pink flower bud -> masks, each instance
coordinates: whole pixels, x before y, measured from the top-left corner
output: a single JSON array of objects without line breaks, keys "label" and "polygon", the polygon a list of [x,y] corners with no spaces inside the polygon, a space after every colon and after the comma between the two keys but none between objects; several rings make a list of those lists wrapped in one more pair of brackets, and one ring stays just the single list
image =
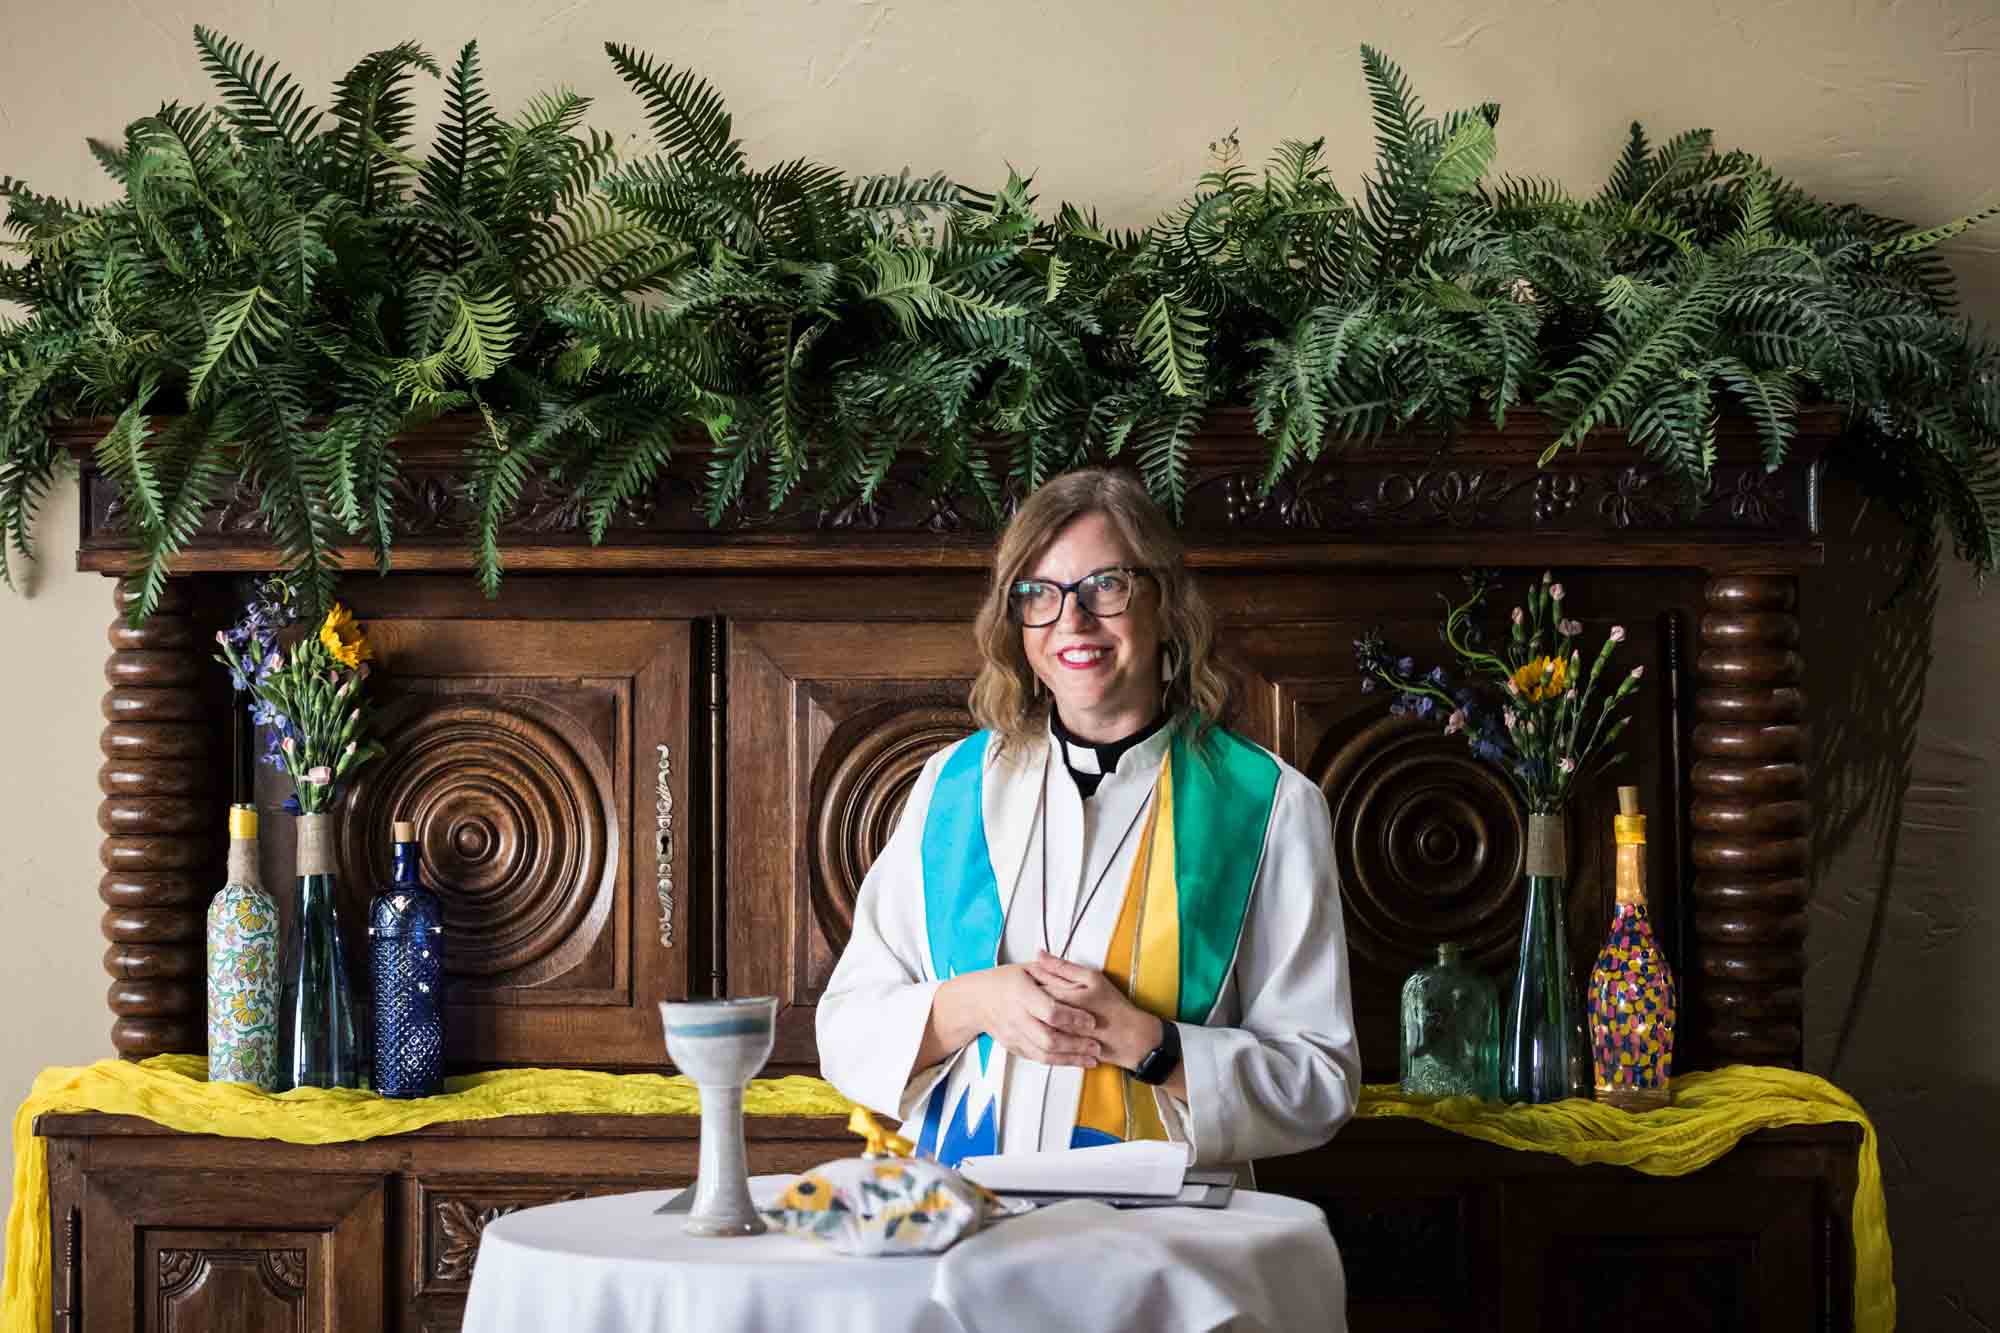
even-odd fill
[{"label": "pink flower bud", "polygon": [[274,650],[267,658],[265,662],[265,669],[274,671],[280,669],[283,664],[281,655]]},{"label": "pink flower bud", "polygon": [[280,745],[284,753],[289,757],[294,755],[296,748],[294,739],[290,737],[285,737]]},{"label": "pink flower bud", "polygon": [[350,741],[343,752],[343,757],[351,757],[355,754],[358,744],[357,742]]},{"label": "pink flower bud", "polygon": [[1521,729],[1524,735],[1531,736],[1535,734],[1535,727],[1533,721],[1524,721]]},{"label": "pink flower bud", "polygon": [[1549,595],[1551,599],[1559,603],[1563,599],[1564,593],[1563,585],[1556,583],[1549,588]]},{"label": "pink flower bud", "polygon": [[1560,760],[1559,767],[1562,772],[1566,774],[1574,773],[1576,766],[1575,762],[1572,757],[1566,756]]},{"label": "pink flower bud", "polygon": [[1452,735],[1462,730],[1466,723],[1466,716],[1463,709],[1455,709],[1448,719],[1445,729],[1445,735]]},{"label": "pink flower bud", "polygon": [[1644,670],[1643,665],[1634,667],[1630,673],[1629,678],[1635,681],[1642,677]]},{"label": "pink flower bud", "polygon": [[1518,686],[1513,680],[1509,679],[1506,683],[1505,687],[1506,691],[1510,697],[1518,697],[1520,691]]},{"label": "pink flower bud", "polygon": [[1610,642],[1615,644],[1623,642],[1626,637],[1626,632],[1623,626],[1618,626],[1614,625],[1610,630],[1608,635]]},{"label": "pink flower bud", "polygon": [[350,724],[358,724],[359,716],[359,709],[357,707],[350,711],[348,720]]},{"label": "pink flower bud", "polygon": [[1511,731],[1516,727],[1517,721],[1517,714],[1511,709],[1505,709],[1503,712],[1503,722],[1506,728]]},{"label": "pink flower bud", "polygon": [[352,682],[350,681],[341,684],[335,695],[335,701],[343,700],[349,692]]},{"label": "pink flower bud", "polygon": [[1517,606],[1511,611],[1511,621],[1516,626],[1521,626],[1524,622],[1524,608]]},{"label": "pink flower bud", "polygon": [[215,635],[215,639],[219,646],[227,647],[227,637],[225,631],[218,630]]},{"label": "pink flower bud", "polygon": [[323,765],[310,768],[305,776],[307,781],[318,785],[324,785],[330,783],[333,777],[331,769]]}]

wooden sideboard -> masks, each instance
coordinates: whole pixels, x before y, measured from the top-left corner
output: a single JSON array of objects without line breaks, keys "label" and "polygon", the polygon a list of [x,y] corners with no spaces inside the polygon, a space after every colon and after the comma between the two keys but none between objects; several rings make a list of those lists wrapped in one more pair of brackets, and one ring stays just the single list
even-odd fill
[{"label": "wooden sideboard", "polygon": [[[521,1207],[596,1194],[686,1186],[695,1170],[697,1121],[684,1117],[527,1117],[444,1126],[336,1149],[181,1135],[129,1116],[45,1115],[37,1128],[49,1139],[58,1333],[125,1333],[167,1329],[372,1330],[437,1333],[458,1329],[481,1231],[494,1218]],[[1494,1147],[1411,1122],[1373,1120],[1351,1123],[1326,1149],[1258,1164],[1259,1185],[1321,1204],[1342,1252],[1354,1333],[1599,1333],[1699,1333],[1706,1330],[1828,1330],[1848,1327],[1851,1285],[1849,1225],[1859,1131],[1850,1125],[1762,1131],[1705,1171],[1671,1180]],[[770,1118],[750,1122],[750,1156],[758,1171],[797,1171],[850,1151],[843,1121]]]},{"label": "wooden sideboard", "polygon": [[[510,572],[496,601],[467,578],[459,435],[444,427],[403,444],[395,574],[378,579],[356,551],[341,590],[376,642],[388,755],[354,784],[336,850],[348,929],[387,870],[390,818],[412,818],[447,909],[451,1063],[660,1068],[657,999],[708,994],[779,994],[778,1072],[814,1071],[813,1006],[847,935],[855,892],[926,756],[969,730],[970,633],[992,537],[902,471],[871,506],[742,514],[716,531],[696,511],[698,456],[680,462],[593,548],[570,496],[531,486],[507,532]],[[1398,987],[1447,938],[1496,975],[1508,967],[1519,928],[1525,818],[1503,781],[1448,739],[1359,693],[1350,642],[1375,625],[1419,654],[1434,645],[1438,598],[1467,566],[1498,567],[1516,582],[1556,567],[1592,636],[1619,622],[1651,680],[1626,748],[1656,830],[1648,870],[1662,936],[1684,986],[1683,1066],[1799,1060],[1809,817],[1795,572],[1819,558],[1814,464],[1766,473],[1749,434],[1724,429],[1714,489],[1687,507],[1651,464],[1609,439],[1538,470],[1542,423],[1521,413],[1509,429],[1331,455],[1259,499],[1262,447],[1240,415],[1218,418],[1197,451],[1183,527],[1246,690],[1238,727],[1322,784],[1332,812],[1367,1077],[1393,1080]],[[1387,1125],[1366,1124],[1317,1153],[1266,1167],[1265,1184],[1323,1202],[1347,1254],[1358,1326],[1564,1328],[1562,1312],[1613,1309],[1635,1263],[1678,1327],[1841,1327],[1852,1137],[1834,1130],[1761,1135],[1704,1174],[1674,1182],[1575,1168]],[[187,1327],[177,1301],[296,1311],[262,1327],[306,1327],[376,1301],[390,1327],[449,1327],[463,1291],[436,1274],[439,1253],[468,1265],[479,1218],[524,1202],[684,1179],[690,1125],[555,1120],[309,1150],[172,1135],[128,1123],[65,1115],[44,1122],[57,1150],[57,1254],[80,1245],[80,1290],[99,1294],[83,1327]],[[113,1046],[127,1056],[202,1049],[202,912],[220,871],[228,702],[207,651],[255,572],[273,564],[254,496],[237,493],[211,514],[152,620],[111,626],[101,816]],[[1609,787],[1574,811],[1568,906],[1574,956],[1593,957],[1610,907]],[[116,574],[130,562],[117,492],[84,455],[81,566]],[[751,1155],[759,1170],[789,1169],[828,1155],[824,1125],[765,1125]],[[269,820],[263,870],[289,911],[289,830]]]}]

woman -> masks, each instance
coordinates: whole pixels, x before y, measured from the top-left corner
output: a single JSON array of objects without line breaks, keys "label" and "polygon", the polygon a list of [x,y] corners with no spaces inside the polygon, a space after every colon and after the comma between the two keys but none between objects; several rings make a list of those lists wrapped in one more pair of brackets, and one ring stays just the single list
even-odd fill
[{"label": "woman", "polygon": [[852,1100],[899,1118],[921,1152],[952,1165],[963,1157],[1163,1137],[1192,1144],[1197,1164],[1224,1164],[1304,1150],[1325,1142],[1352,1112],[1361,1082],[1327,806],[1316,786],[1273,755],[1219,727],[1231,693],[1214,655],[1214,618],[1189,579],[1176,532],[1132,477],[1093,469],[1052,479],[1022,506],[1004,534],[976,631],[984,664],[971,693],[980,732],[930,758],[859,893],[852,935],[817,1010],[823,1072]]}]

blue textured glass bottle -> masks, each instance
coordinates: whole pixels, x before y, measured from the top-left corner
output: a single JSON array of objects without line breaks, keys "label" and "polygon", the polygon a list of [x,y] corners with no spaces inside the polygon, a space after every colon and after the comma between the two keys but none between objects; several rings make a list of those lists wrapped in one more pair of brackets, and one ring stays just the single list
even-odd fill
[{"label": "blue textured glass bottle", "polygon": [[374,898],[370,912],[375,1090],[388,1098],[428,1097],[441,1091],[444,1044],[444,934],[440,899],[421,882],[420,851],[412,823],[398,821],[394,826],[394,883]]}]

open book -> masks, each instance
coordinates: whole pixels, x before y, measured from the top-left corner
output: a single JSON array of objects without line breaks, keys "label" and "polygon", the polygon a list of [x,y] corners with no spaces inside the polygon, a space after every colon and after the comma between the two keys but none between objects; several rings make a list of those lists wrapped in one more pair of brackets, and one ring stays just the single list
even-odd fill
[{"label": "open book", "polygon": [[958,1166],[963,1175],[994,1192],[1003,1195],[1159,1197],[1168,1198],[1180,1195],[1187,1173],[1188,1153],[1185,1144],[1147,1140],[1049,1152],[1007,1154],[965,1158]]}]

